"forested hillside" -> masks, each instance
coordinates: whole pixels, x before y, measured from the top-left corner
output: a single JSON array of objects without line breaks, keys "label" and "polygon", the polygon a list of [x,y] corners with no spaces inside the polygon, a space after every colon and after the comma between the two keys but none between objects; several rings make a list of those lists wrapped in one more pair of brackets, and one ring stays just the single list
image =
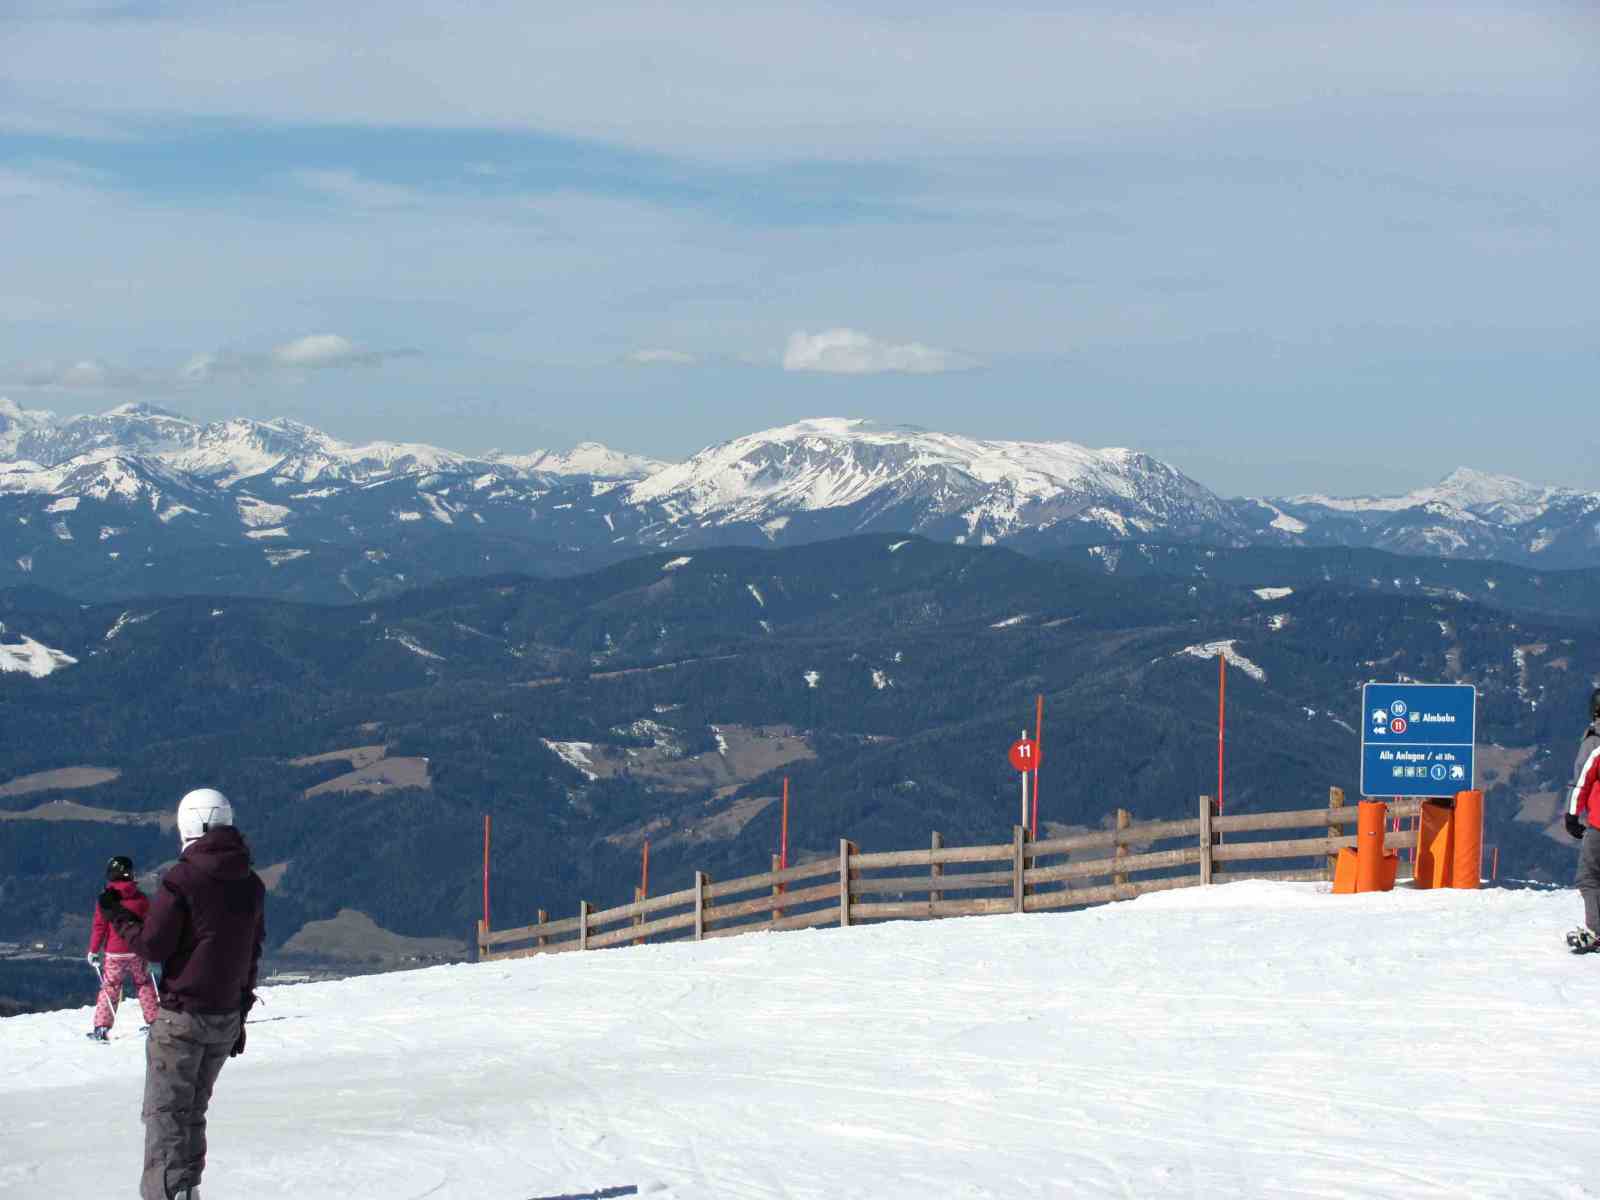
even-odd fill
[{"label": "forested hillside", "polygon": [[[1287,557],[1260,570],[1127,572],[895,536],[871,536],[776,550],[724,549],[647,556],[576,579],[473,578],[348,607],[195,596],[104,605],[22,588],[0,594],[1,642],[29,638],[77,661],[42,676],[0,675],[0,939],[78,936],[107,856],[127,852],[149,868],[176,852],[173,834],[154,823],[188,787],[215,785],[232,795],[261,867],[273,867],[272,942],[349,907],[402,934],[466,937],[478,912],[482,814],[495,817],[495,923],[628,897],[648,835],[656,888],[672,888],[697,867],[722,875],[760,868],[776,845],[779,780],[792,777],[794,852],[830,853],[845,834],[867,848],[921,845],[935,828],[953,842],[1007,837],[1018,799],[1003,750],[1046,696],[1042,814],[1050,825],[1096,825],[1121,806],[1147,819],[1184,815],[1215,785],[1216,643],[1231,643],[1229,810],[1308,806],[1336,784],[1356,793],[1359,683],[1372,678],[1472,681],[1481,689],[1479,732],[1490,795],[1490,842],[1501,847],[1501,874],[1566,878],[1572,849],[1545,834],[1600,651],[1596,621],[1492,607],[1442,592],[1371,590]],[[41,776],[65,766],[102,768],[100,777]]]}]

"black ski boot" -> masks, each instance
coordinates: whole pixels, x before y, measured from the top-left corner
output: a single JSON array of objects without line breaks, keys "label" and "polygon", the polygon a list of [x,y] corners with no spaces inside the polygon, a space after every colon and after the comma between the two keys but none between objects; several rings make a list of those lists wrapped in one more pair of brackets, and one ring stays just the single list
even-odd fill
[{"label": "black ski boot", "polygon": [[97,1027],[84,1036],[91,1040],[103,1043],[108,1041],[108,1035],[109,1031],[108,1027]]},{"label": "black ski boot", "polygon": [[1600,936],[1585,926],[1570,931],[1566,937],[1566,942],[1572,953],[1577,954],[1593,953],[1600,950]]}]

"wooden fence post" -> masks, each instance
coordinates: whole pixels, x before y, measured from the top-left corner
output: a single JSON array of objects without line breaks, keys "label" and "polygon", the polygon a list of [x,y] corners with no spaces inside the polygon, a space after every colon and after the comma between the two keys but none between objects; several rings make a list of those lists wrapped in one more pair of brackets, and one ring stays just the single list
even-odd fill
[{"label": "wooden fence post", "polygon": [[[642,886],[636,885],[634,889],[634,903],[640,903],[645,898]],[[632,919],[631,924],[635,927],[641,926],[644,922],[643,914],[636,914]],[[643,939],[639,937],[635,937],[633,941],[634,946],[642,944]]]},{"label": "wooden fence post", "polygon": [[[546,910],[540,909],[537,913],[537,924],[542,926],[548,922],[548,914]],[[537,947],[541,949],[545,948],[549,942],[546,936],[540,935],[537,940]]]},{"label": "wooden fence post", "polygon": [[1214,810],[1212,797],[1201,796],[1199,802],[1199,815],[1200,825],[1199,838],[1200,860],[1200,881],[1202,886],[1209,886],[1213,880],[1213,865],[1212,854],[1213,840],[1212,819]]},{"label": "wooden fence post", "polygon": [[579,932],[579,951],[586,950],[588,937],[588,923],[591,906],[586,900],[581,900],[580,904],[578,934]]},{"label": "wooden fence post", "polygon": [[1014,911],[1020,913],[1025,911],[1025,885],[1024,881],[1027,832],[1026,827],[1017,824],[1013,829],[1012,849],[1013,867],[1013,895]]},{"label": "wooden fence post", "polygon": [[850,888],[851,874],[849,861],[852,854],[857,852],[857,847],[847,839],[841,839],[840,846],[839,877],[840,905],[840,927],[848,927],[850,923],[851,892]]},{"label": "wooden fence post", "polygon": [[[1113,858],[1120,859],[1128,857],[1128,848],[1125,838],[1125,834],[1131,823],[1131,815],[1127,810],[1119,808],[1116,812],[1116,828],[1118,835]],[[1114,872],[1113,877],[1113,885],[1118,886],[1126,885],[1129,881],[1129,876],[1124,872]]]},{"label": "wooden fence post", "polygon": [[487,924],[481,917],[477,923],[477,939],[478,961],[488,961],[489,951],[485,943],[485,939],[487,932]]},{"label": "wooden fence post", "polygon": [[[1342,809],[1345,805],[1345,795],[1343,789],[1336,787],[1329,787],[1329,809]],[[1334,851],[1327,856],[1326,877],[1331,880],[1335,878],[1338,858],[1338,852]],[[1343,836],[1344,830],[1342,824],[1330,822],[1327,828],[1327,834],[1329,838],[1337,838]]]},{"label": "wooden fence post", "polygon": [[693,936],[695,941],[703,940],[705,925],[704,911],[705,907],[705,890],[708,878],[704,872],[696,871],[694,875],[694,892],[695,890]]},{"label": "wooden fence post", "polygon": [[[931,838],[931,850],[937,851],[943,848],[943,840],[941,832],[933,831]],[[930,875],[935,881],[944,875],[943,864],[935,862],[930,865]],[[942,901],[943,897],[943,892],[930,888],[930,904]]]},{"label": "wooden fence post", "polygon": [[[774,898],[770,918],[774,923],[783,916],[783,909],[778,905],[777,898],[783,894],[784,886],[780,883],[773,883],[771,891]],[[781,856],[775,853],[771,857],[771,866],[774,873],[781,869]]]}]

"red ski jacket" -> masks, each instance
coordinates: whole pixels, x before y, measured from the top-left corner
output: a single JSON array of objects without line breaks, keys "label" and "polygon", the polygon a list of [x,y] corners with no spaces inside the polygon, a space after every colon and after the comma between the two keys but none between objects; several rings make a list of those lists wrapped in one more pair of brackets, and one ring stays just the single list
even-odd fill
[{"label": "red ski jacket", "polygon": [[[89,948],[90,952],[104,951],[111,954],[128,954],[133,953],[124,938],[96,906]],[[148,899],[132,881],[117,881],[110,884],[121,896],[124,907],[142,919],[148,914],[150,905]]]},{"label": "red ski jacket", "polygon": [[1581,742],[1575,766],[1574,784],[1568,798],[1567,813],[1582,815],[1590,826],[1600,829],[1600,723],[1588,728]]}]

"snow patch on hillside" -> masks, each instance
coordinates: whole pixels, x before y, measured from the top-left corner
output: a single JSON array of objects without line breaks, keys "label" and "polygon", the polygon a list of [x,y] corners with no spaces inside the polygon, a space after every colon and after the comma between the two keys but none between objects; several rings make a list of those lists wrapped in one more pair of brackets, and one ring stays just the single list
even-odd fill
[{"label": "snow patch on hillside", "polygon": [[35,678],[43,678],[60,669],[77,664],[78,659],[59,650],[50,647],[23,634],[19,643],[0,642],[0,673],[23,673]]},{"label": "snow patch on hillside", "polygon": [[387,630],[385,634],[385,639],[395,641],[408,650],[421,657],[436,661],[446,661],[445,657],[427,649],[418,642],[414,637],[401,631]]},{"label": "snow patch on hillside", "polygon": [[1266,673],[1260,666],[1238,652],[1236,640],[1216,641],[1187,647],[1173,657],[1188,656],[1203,659],[1210,659],[1222,656],[1228,664],[1240,670],[1253,679],[1264,682],[1267,678]]},{"label": "snow patch on hillside", "polygon": [[268,503],[252,497],[241,496],[236,503],[242,524],[253,529],[281,525],[291,517],[293,511],[286,506]]},{"label": "snow patch on hillside", "polygon": [[1294,593],[1294,589],[1290,587],[1261,587],[1253,590],[1253,594],[1259,599],[1266,601],[1273,601],[1286,598]]},{"label": "snow patch on hillside", "polygon": [[120,614],[113,624],[103,636],[103,640],[109,641],[115,639],[123,629],[130,625],[141,623],[150,619],[155,613],[135,614],[131,609]]},{"label": "snow patch on hillside", "polygon": [[548,739],[541,739],[544,745],[570,766],[576,769],[590,781],[598,780],[590,754],[594,751],[594,743],[579,741],[555,741]]}]

